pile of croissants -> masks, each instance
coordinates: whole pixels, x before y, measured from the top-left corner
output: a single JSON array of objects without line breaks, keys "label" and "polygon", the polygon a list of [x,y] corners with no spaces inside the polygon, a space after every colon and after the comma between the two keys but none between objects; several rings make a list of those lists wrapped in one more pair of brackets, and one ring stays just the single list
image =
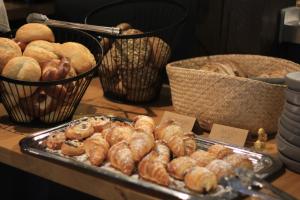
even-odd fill
[{"label": "pile of croissants", "polygon": [[91,117],[84,121],[70,125],[65,130],[52,133],[48,137],[44,142],[45,147],[50,151],[57,151],[65,156],[74,157],[79,157],[83,155],[87,155],[87,162],[92,165],[97,166],[101,166],[108,161],[110,166],[127,175],[131,175],[137,171],[140,178],[165,186],[170,186],[175,179],[183,181],[188,189],[201,193],[213,191],[217,188],[218,182],[223,176],[228,176],[233,174],[233,169],[237,167],[242,167],[253,170],[252,162],[244,155],[234,153],[230,148],[217,144],[210,146],[207,151],[197,149],[196,141],[192,132],[185,133],[178,123],[174,121],[168,121],[156,127],[153,118],[146,116],[140,115],[135,117],[133,124],[117,121],[112,121],[108,118],[103,116]]}]

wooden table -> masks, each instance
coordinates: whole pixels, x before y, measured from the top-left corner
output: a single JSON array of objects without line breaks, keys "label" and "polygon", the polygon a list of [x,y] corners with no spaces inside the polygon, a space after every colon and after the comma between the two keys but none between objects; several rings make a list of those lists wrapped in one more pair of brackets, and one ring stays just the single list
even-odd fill
[{"label": "wooden table", "polygon": [[[0,162],[4,163],[19,169],[58,183],[77,190],[100,198],[109,199],[154,199],[154,197],[128,188],[123,187],[105,180],[86,174],[75,169],[70,168],[51,162],[21,153],[18,143],[23,137],[41,129],[35,128],[28,128],[15,125],[10,122],[2,105],[0,107]],[[170,92],[168,87],[164,87],[160,98],[157,103],[141,106],[128,105],[111,102],[103,97],[102,92],[99,86],[100,84],[98,79],[94,79],[84,96],[75,114],[74,118],[78,118],[88,114],[112,114],[118,116],[131,118],[136,115],[141,114],[152,116],[156,122],[159,122],[164,111],[168,110],[171,111],[173,110],[170,99]],[[296,197],[300,198],[300,175],[287,170],[283,174],[272,183],[288,193]],[[267,145],[267,152],[271,154],[275,154],[277,150],[274,140],[270,140]]]}]

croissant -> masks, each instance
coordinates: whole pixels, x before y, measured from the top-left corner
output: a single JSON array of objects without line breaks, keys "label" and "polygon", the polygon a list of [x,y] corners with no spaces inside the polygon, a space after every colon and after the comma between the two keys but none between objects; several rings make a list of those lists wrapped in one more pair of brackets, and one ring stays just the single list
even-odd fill
[{"label": "croissant", "polygon": [[131,136],[131,137],[129,141],[129,147],[132,153],[134,161],[140,161],[147,153],[151,151],[151,150],[154,146],[154,138],[142,130],[135,130]]},{"label": "croissant", "polygon": [[170,178],[168,173],[166,169],[166,165],[162,162],[160,162],[159,155],[156,151],[153,151],[151,152],[141,160],[138,166],[138,170],[139,174],[143,179],[151,181],[161,185],[168,186],[169,184],[169,180]]},{"label": "croissant", "polygon": [[234,168],[243,168],[251,170],[253,170],[253,165],[251,161],[247,156],[239,154],[231,154],[227,156],[226,156],[223,160],[228,163]]},{"label": "croissant", "polygon": [[156,160],[160,162],[166,166],[169,162],[170,161],[170,157],[171,153],[170,150],[162,141],[158,140],[156,142],[155,140],[155,145],[153,149],[153,151],[157,152],[157,155]]},{"label": "croissant", "polygon": [[181,157],[174,159],[168,164],[168,171],[172,177],[177,178],[175,179],[183,180],[185,175],[189,169],[190,169],[195,166],[196,166],[196,161],[189,157],[185,156]]},{"label": "croissant", "polygon": [[85,151],[91,164],[96,166],[100,166],[102,164],[106,157],[109,149],[109,145],[107,141],[104,139],[100,133],[95,133],[94,135],[84,141],[84,145]]},{"label": "croissant", "polygon": [[217,144],[215,144],[213,145],[208,148],[208,152],[209,152],[215,155],[218,159],[222,159],[227,156],[233,153],[232,149],[228,148],[223,145]]},{"label": "croissant", "polygon": [[139,115],[135,117],[133,121],[134,121],[134,128],[143,130],[145,132],[151,135],[153,135],[153,134],[155,127],[155,123],[153,119],[153,118],[143,115]]},{"label": "croissant", "polygon": [[212,153],[201,150],[198,150],[196,151],[189,156],[196,161],[198,166],[200,167],[204,167],[210,163],[212,161],[216,159],[216,156],[213,154]]},{"label": "croissant", "polygon": [[184,178],[184,180],[186,187],[197,192],[203,193],[204,192],[208,192],[212,190],[216,189],[217,185],[217,179],[215,175],[210,171],[207,169],[203,167],[196,166],[196,167],[191,168],[187,173]]},{"label": "croissant", "polygon": [[119,170],[123,173],[129,175],[131,175],[134,169],[135,165],[132,153],[128,145],[125,141],[121,141],[121,142],[115,144],[109,149],[108,154],[108,158],[110,162],[113,167]]},{"label": "croissant", "polygon": [[233,174],[233,169],[231,165],[226,162],[222,160],[217,159],[209,163],[206,167],[209,170],[216,175],[218,181],[224,176],[229,176]]},{"label": "croissant", "polygon": [[175,157],[178,157],[188,155],[195,151],[196,147],[196,144],[194,139],[192,135],[192,133],[184,133],[183,129],[175,122],[170,120],[162,124],[158,127],[155,130],[155,138],[161,140],[166,143],[168,147],[169,147]]},{"label": "croissant", "polygon": [[114,126],[111,128],[104,131],[103,132],[104,137],[111,146],[119,142],[124,140],[128,142],[129,142],[130,138],[134,131],[134,128],[128,124],[124,124],[126,123],[122,124],[118,124],[115,126]]}]

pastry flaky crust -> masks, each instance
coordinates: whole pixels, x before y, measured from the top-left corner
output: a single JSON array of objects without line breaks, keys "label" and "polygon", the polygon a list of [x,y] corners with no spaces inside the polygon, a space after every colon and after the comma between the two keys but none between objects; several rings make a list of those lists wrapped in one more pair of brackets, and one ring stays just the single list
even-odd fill
[{"label": "pastry flaky crust", "polygon": [[155,127],[155,123],[153,119],[153,118],[143,115],[139,115],[134,118],[134,128],[143,130],[145,132],[153,136],[153,134]]},{"label": "pastry flaky crust", "polygon": [[85,153],[85,151],[83,143],[77,140],[74,140],[70,141],[68,140],[64,142],[61,147],[61,153],[68,156],[79,156]]},{"label": "pastry flaky crust", "polygon": [[196,161],[198,166],[200,167],[204,167],[210,163],[212,161],[216,159],[216,156],[213,154],[202,150],[198,150],[196,151],[189,156]]},{"label": "pastry flaky crust", "polygon": [[215,144],[213,145],[208,148],[208,152],[209,152],[215,155],[218,159],[222,159],[227,156],[231,154],[233,154],[233,153],[232,149],[231,149],[219,144]]},{"label": "pastry flaky crust", "polygon": [[66,129],[65,134],[68,139],[75,140],[82,140],[89,137],[94,133],[94,129],[91,123],[87,122],[88,121],[84,121],[77,124],[72,125]]},{"label": "pastry flaky crust", "polygon": [[154,146],[154,138],[150,135],[144,132],[143,130],[137,129],[132,134],[129,141],[129,147],[132,153],[134,161],[140,161],[147,153],[151,151]]},{"label": "pastry flaky crust", "polygon": [[202,193],[204,192],[208,192],[216,189],[217,187],[217,179],[215,175],[212,172],[207,169],[203,167],[196,166],[196,167],[191,168],[187,173],[184,178],[184,180],[186,187],[194,191]]},{"label": "pastry flaky crust", "polygon": [[216,175],[218,182],[222,177],[226,176],[230,176],[234,174],[233,169],[231,165],[226,162],[222,160],[217,159],[209,163],[206,167],[209,170]]},{"label": "pastry flaky crust", "polygon": [[105,129],[110,127],[111,123],[110,119],[106,117],[100,116],[96,116],[94,117],[90,117],[87,121],[91,123],[93,127],[95,132],[101,132]]},{"label": "pastry flaky crust", "polygon": [[179,157],[172,160],[168,165],[168,171],[171,176],[177,179],[182,180],[183,180],[185,175],[192,167],[196,166],[196,161],[191,158],[187,156],[182,156],[184,157]]},{"label": "pastry flaky crust", "polygon": [[56,150],[60,149],[63,143],[65,142],[66,138],[65,133],[63,132],[57,132],[59,133],[54,133],[48,136],[48,137],[46,141],[46,146],[51,149]]},{"label": "pastry flaky crust", "polygon": [[170,149],[175,157],[186,156],[184,155],[189,155],[195,151],[196,147],[196,143],[194,139],[193,134],[189,133],[185,133],[181,127],[175,122],[171,120],[162,124],[158,127],[155,130],[155,138],[161,140],[167,144],[167,145]]},{"label": "pastry flaky crust", "polygon": [[113,145],[109,150],[108,154],[108,158],[110,162],[113,167],[119,170],[123,173],[127,175],[131,175],[134,169],[135,165],[135,164],[132,153],[127,143],[128,142],[122,141],[118,143]]},{"label": "pastry flaky crust", "polygon": [[157,140],[156,142],[155,140],[155,145],[153,149],[153,152],[154,150],[157,154],[157,157],[155,159],[160,162],[166,166],[170,162],[170,158],[171,154],[170,150],[166,144],[159,140]]},{"label": "pastry flaky crust", "polygon": [[112,124],[112,127],[107,129],[106,129],[102,132],[104,137],[108,142],[111,146],[119,142],[125,140],[123,141],[129,142],[130,139],[134,131],[134,128],[128,124],[124,123],[119,123],[115,124]]},{"label": "pastry flaky crust", "polygon": [[94,135],[84,141],[84,145],[85,151],[91,164],[96,166],[100,166],[106,158],[109,148],[110,147],[107,141],[102,137],[101,133],[95,133]]},{"label": "pastry flaky crust", "polygon": [[234,168],[243,168],[251,170],[253,170],[253,164],[250,159],[246,156],[239,154],[231,154],[227,156],[223,159],[223,160],[228,163]]}]

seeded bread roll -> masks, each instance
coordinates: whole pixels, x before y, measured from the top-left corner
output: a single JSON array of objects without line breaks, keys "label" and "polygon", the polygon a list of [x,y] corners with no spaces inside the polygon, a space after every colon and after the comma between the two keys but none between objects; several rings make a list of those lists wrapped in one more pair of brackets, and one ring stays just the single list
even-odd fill
[{"label": "seeded bread roll", "polygon": [[20,48],[17,44],[17,43],[10,39],[0,37],[0,72],[1,72],[3,68],[9,60],[15,57],[22,56],[22,53]]},{"label": "seeded bread roll", "polygon": [[17,30],[15,38],[16,40],[21,42],[28,43],[32,41],[39,40],[45,40],[50,42],[54,42],[55,41],[55,37],[51,29],[47,26],[43,24],[37,23],[29,23],[22,26]]}]

